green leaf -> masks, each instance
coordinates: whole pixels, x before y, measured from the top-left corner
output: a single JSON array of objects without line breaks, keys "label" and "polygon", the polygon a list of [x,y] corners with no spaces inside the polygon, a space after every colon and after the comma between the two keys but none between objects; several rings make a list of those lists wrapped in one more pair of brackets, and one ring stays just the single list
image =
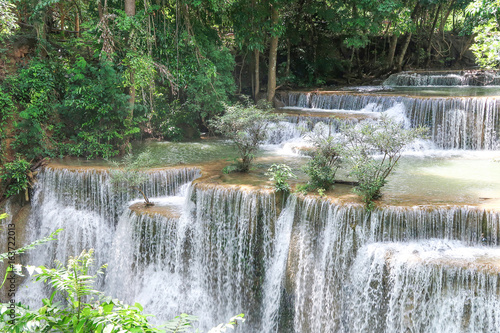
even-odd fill
[{"label": "green leaf", "polygon": [[108,324],[105,328],[103,332],[104,333],[108,333],[112,332],[112,331],[114,327],[114,325],[112,324]]}]

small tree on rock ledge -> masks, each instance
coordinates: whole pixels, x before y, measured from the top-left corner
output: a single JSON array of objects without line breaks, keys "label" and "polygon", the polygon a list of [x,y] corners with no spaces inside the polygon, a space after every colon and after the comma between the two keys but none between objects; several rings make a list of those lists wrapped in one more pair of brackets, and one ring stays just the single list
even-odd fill
[{"label": "small tree on rock ledge", "polygon": [[247,105],[237,104],[227,107],[224,115],[213,119],[210,124],[214,130],[234,142],[238,149],[241,159],[233,167],[233,171],[248,172],[259,146],[267,137],[267,129],[270,123],[278,119],[278,115],[272,113],[272,107],[266,103],[261,103],[254,105],[247,102]]},{"label": "small tree on rock ledge", "polygon": [[360,184],[354,189],[356,193],[362,196],[363,200],[369,209],[373,206],[373,201],[381,197],[381,190],[387,181],[387,177],[391,174],[400,158],[405,147],[416,139],[424,137],[428,130],[426,127],[410,128],[404,128],[403,125],[395,121],[384,115],[379,121],[365,121],[353,126],[346,126],[342,131],[345,141],[343,153],[344,159],[350,163],[350,175],[356,179]]},{"label": "small tree on rock ledge", "polygon": [[137,191],[143,196],[145,205],[150,206],[155,205],[149,199],[147,195],[143,189],[143,185],[148,181],[150,177],[147,172],[141,170],[152,165],[152,160],[151,153],[149,150],[139,154],[136,159],[131,153],[125,156],[122,165],[116,164],[117,168],[110,171],[111,183],[114,184],[119,191],[126,191],[130,189]]}]

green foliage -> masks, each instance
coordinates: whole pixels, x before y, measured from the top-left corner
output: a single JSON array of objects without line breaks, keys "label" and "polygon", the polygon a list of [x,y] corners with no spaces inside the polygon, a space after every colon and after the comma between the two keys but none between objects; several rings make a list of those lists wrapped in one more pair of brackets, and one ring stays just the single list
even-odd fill
[{"label": "green foliage", "polygon": [[500,31],[498,21],[495,19],[490,19],[487,23],[476,28],[473,30],[476,34],[475,43],[471,47],[472,50],[480,67],[485,68],[498,68],[500,65]]},{"label": "green foliage", "polygon": [[[104,333],[137,332],[147,333],[164,332],[170,332],[174,333],[192,331],[192,324],[197,318],[183,313],[163,325],[161,330],[152,326],[148,321],[149,315],[143,314],[143,308],[138,302],[132,306],[107,296],[93,287],[95,280],[99,275],[104,273],[105,265],[99,268],[95,274],[90,275],[94,265],[93,250],[83,251],[78,257],[70,257],[66,266],[57,261],[55,270],[44,267],[25,266],[29,273],[38,272],[34,280],[48,283],[54,291],[49,298],[42,299],[43,306],[36,310],[32,310],[20,303],[11,303],[0,304],[0,332],[59,332]],[[1,261],[53,240],[62,229],[58,229],[45,238],[36,241],[26,246],[0,255]],[[240,314],[231,318],[229,322],[213,328],[210,333],[223,333],[229,328],[233,329],[240,322],[244,322],[244,315]],[[19,265],[9,265],[1,287],[6,280],[8,273],[22,275]],[[66,301],[63,303],[55,300],[61,295]],[[6,217],[6,214],[0,214],[0,220]]]},{"label": "green foliage", "polygon": [[0,165],[5,161],[5,154],[8,147],[7,146],[5,140],[9,131],[9,126],[16,109],[12,100],[11,96],[0,87]]},{"label": "green foliage", "polygon": [[307,195],[308,193],[309,188],[308,184],[298,184],[296,187],[296,192],[303,195]]},{"label": "green foliage", "polygon": [[36,278],[37,281],[49,282],[55,290],[64,296],[71,312],[75,313],[80,319],[84,298],[91,300],[100,293],[92,288],[95,278],[99,275],[104,273],[105,266],[101,267],[94,276],[90,276],[89,272],[93,265],[93,251],[91,248],[88,252],[84,250],[78,257],[70,257],[66,267],[56,260],[57,268],[53,269],[49,269],[42,266],[38,267],[43,271]]},{"label": "green foliage", "polygon": [[[346,161],[350,163],[350,175],[360,183],[355,190],[356,193],[362,196],[363,200],[368,206],[375,200],[381,197],[381,189],[385,185],[387,177],[391,174],[401,156],[403,148],[416,139],[424,136],[428,129],[422,127],[409,129],[403,128],[401,124],[392,120],[385,115],[378,121],[365,121],[355,126],[346,126],[343,131],[346,149],[342,153]],[[373,156],[376,154],[380,156]]]},{"label": "green foliage", "polygon": [[234,142],[238,149],[241,160],[237,161],[236,170],[243,172],[248,172],[259,146],[267,138],[267,128],[270,122],[277,120],[277,115],[272,113],[272,108],[268,105],[234,104],[236,105],[226,107],[226,112],[223,116],[215,117],[210,123],[211,127],[216,131]]},{"label": "green foliage", "polygon": [[[0,261],[3,261],[8,258],[14,255],[16,255],[24,253],[29,250],[33,249],[38,246],[54,240],[58,240],[54,237],[59,234],[63,229],[57,229],[48,236],[40,239],[33,242],[28,245],[22,247],[9,252],[0,254]],[[6,217],[6,214],[0,214],[0,220]]]},{"label": "green foliage", "polygon": [[3,37],[11,34],[18,28],[17,21],[15,13],[15,5],[11,1],[5,0],[0,0],[0,42],[3,38]]},{"label": "green foliage", "polygon": [[[103,273],[104,266],[99,269],[95,275],[89,275],[93,262],[93,249],[88,252],[84,251],[77,257],[70,257],[66,267],[59,262],[54,270],[39,266],[40,273],[36,276],[36,281],[45,281],[55,289],[50,298],[42,299],[43,305],[40,309],[32,311],[20,304],[15,307],[15,321],[11,321],[7,313],[9,304],[2,304],[0,308],[0,329],[15,332],[33,331],[42,332],[127,332],[162,332],[148,323],[147,316],[142,313],[143,309],[141,305],[137,303],[131,306],[105,296],[100,292],[92,288],[96,276]],[[54,301],[56,295],[61,295],[65,297],[67,305]]]},{"label": "green foliage", "polygon": [[5,196],[9,197],[25,191],[29,185],[29,178],[30,168],[31,164],[27,161],[23,159],[18,159],[12,162],[7,163],[3,166],[0,172],[0,178],[2,181],[2,185],[5,189]]},{"label": "green foliage", "polygon": [[342,160],[341,161],[342,144],[332,136],[325,134],[323,130],[319,129],[312,133],[309,137],[315,148],[311,155],[312,157],[304,168],[304,172],[310,177],[308,184],[310,189],[323,189],[327,190],[331,188],[335,182],[335,176],[338,169],[340,168]]},{"label": "green foliage", "polygon": [[296,178],[296,175],[292,171],[292,170],[288,165],[284,164],[272,164],[265,175],[270,176],[269,180],[273,182],[273,186],[275,191],[290,192],[290,186],[287,181],[292,178]]},{"label": "green foliage", "polygon": [[[0,254],[0,262],[4,262],[8,258],[11,263],[7,266],[4,278],[0,286],[0,290],[5,283],[7,279],[9,274],[15,274],[23,276],[21,271],[22,266],[17,264],[13,264],[14,259],[16,255],[22,254],[29,250],[33,249],[38,246],[57,239],[54,237],[64,229],[57,229],[48,236],[41,239],[35,241],[27,245],[17,249],[11,250],[8,252]],[[7,214],[0,214],[0,220],[1,220],[7,217]],[[0,318],[0,330],[2,327],[2,321]],[[28,269],[34,268],[31,265]],[[0,315],[2,314],[0,310]]]},{"label": "green foliage", "polygon": [[500,0],[474,0],[469,3],[466,9],[466,19],[465,24],[467,29],[466,33],[473,33],[477,35],[471,48],[476,58],[476,62],[483,68],[498,68],[500,65],[500,19],[499,14]]},{"label": "green foliage", "polygon": [[59,123],[55,108],[64,90],[64,82],[60,81],[63,74],[60,65],[54,62],[33,60],[27,68],[21,68],[18,75],[9,77],[6,84],[10,87],[10,92],[13,100],[17,102],[19,106],[19,119],[15,124],[15,138],[13,145],[17,152],[30,159],[53,155],[55,148],[52,136]]},{"label": "green foliage", "polygon": [[72,142],[58,146],[62,153],[93,158],[101,156],[107,158],[118,154],[118,148],[123,144],[125,135],[140,131],[137,127],[126,124],[125,120],[128,113],[128,97],[119,86],[123,76],[108,62],[100,62],[96,64],[87,61],[82,57],[78,57],[71,68],[66,69],[69,78],[64,100],[62,101],[59,111],[62,119],[68,126],[61,130],[62,137],[69,138]]}]

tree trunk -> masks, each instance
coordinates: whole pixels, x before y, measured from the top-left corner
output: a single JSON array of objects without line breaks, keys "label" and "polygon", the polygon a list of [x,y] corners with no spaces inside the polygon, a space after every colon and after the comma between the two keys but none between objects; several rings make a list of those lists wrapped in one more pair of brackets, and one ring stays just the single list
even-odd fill
[{"label": "tree trunk", "polygon": [[[277,60],[278,40],[278,36],[272,34],[270,39],[269,62],[268,76],[267,99],[268,103],[272,103],[275,95],[276,85],[276,64]],[[278,9],[274,6],[272,6],[271,11],[271,26],[273,27],[278,24],[279,16]]]},{"label": "tree trunk", "polygon": [[103,9],[101,1],[99,1],[98,6],[98,10],[99,20],[102,20],[103,16]]},{"label": "tree trunk", "polygon": [[[134,72],[132,69],[130,72],[130,82],[131,86],[129,88],[129,114],[127,118],[127,125],[130,126],[132,122],[136,96],[135,81],[135,77]],[[129,17],[134,16],[136,12],[135,1],[136,0],[125,0],[125,12]]]},{"label": "tree trunk", "polygon": [[427,50],[426,61],[426,65],[424,66],[428,67],[430,64],[431,59],[432,43],[432,38],[434,34],[434,31],[436,27],[439,16],[440,11],[441,9],[441,5],[439,5],[436,11],[434,21],[429,33]]},{"label": "tree trunk", "polygon": [[259,65],[260,53],[259,51],[256,47],[254,50],[254,80],[255,84],[254,89],[254,101],[257,102],[259,97],[260,87],[260,70],[259,72],[260,63]]},{"label": "tree trunk", "polygon": [[77,37],[81,37],[80,34],[80,17],[78,13],[76,14],[75,23],[75,30],[77,34]]},{"label": "tree trunk", "polygon": [[389,49],[388,53],[387,62],[388,70],[392,70],[394,65],[394,58],[397,44],[398,36],[395,34],[394,34],[391,36]]},{"label": "tree trunk", "polygon": [[452,1],[449,6],[448,10],[442,19],[441,22],[439,30],[439,33],[442,34],[444,33],[444,28],[448,19],[449,16],[454,9],[453,7],[454,7],[456,0],[452,0]]},{"label": "tree trunk", "polygon": [[[409,31],[406,36],[402,46],[401,52],[397,58],[397,60],[396,64],[398,71],[402,71],[403,62],[408,46],[411,40],[412,35],[412,31]],[[414,22],[420,7],[420,3],[418,1],[411,15],[411,20]]]},{"label": "tree trunk", "polygon": [[125,0],[125,12],[128,17],[133,16],[137,13],[136,12],[135,0]]},{"label": "tree trunk", "polygon": [[397,69],[398,71],[402,71],[402,66],[407,49],[411,40],[412,34],[412,32],[408,32],[408,33],[404,42],[400,53],[397,59]]}]

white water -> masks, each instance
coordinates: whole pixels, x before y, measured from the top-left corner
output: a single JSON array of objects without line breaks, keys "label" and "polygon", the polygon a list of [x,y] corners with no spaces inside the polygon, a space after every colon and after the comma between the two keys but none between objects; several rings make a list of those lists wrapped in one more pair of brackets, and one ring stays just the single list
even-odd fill
[{"label": "white water", "polygon": [[448,73],[432,72],[426,73],[404,72],[391,75],[383,84],[387,86],[483,86],[500,85],[500,77],[497,72],[476,72],[478,73],[463,71],[461,72],[452,72]]},{"label": "white water", "polygon": [[[172,188],[173,195],[162,201],[176,206],[183,197],[181,218],[142,215],[128,210],[126,200],[116,219],[106,211],[120,211],[120,207],[102,209],[76,191],[69,197],[65,191],[80,181],[104,192],[109,189],[106,174],[49,170],[42,174],[36,189],[31,223],[38,223],[36,235],[43,235],[60,226],[65,228],[58,241],[32,253],[30,263],[51,265],[50,260],[56,258],[64,262],[68,256],[77,254],[83,249],[96,248],[97,264],[109,263],[105,278],[98,283],[105,293],[129,302],[141,302],[148,313],[155,313],[158,324],[184,311],[199,316],[198,328],[205,330],[241,312],[246,314],[245,332],[365,332],[365,325],[384,328],[376,332],[397,332],[402,324],[389,327],[384,318],[404,316],[407,312],[396,313],[387,305],[382,309],[374,309],[372,304],[378,304],[377,297],[399,299],[400,288],[378,290],[376,279],[382,279],[380,261],[373,269],[361,274],[373,256],[370,249],[391,249],[392,244],[402,247],[399,267],[406,267],[404,262],[415,262],[404,242],[424,244],[418,264],[424,272],[435,266],[446,276],[472,270],[477,257],[490,266],[495,265],[498,251],[488,246],[499,246],[499,214],[468,207],[430,208],[387,208],[367,214],[360,206],[342,206],[312,198],[300,199],[292,196],[279,214],[275,207],[276,199],[273,194],[222,188],[197,186]],[[478,319],[466,323],[462,332],[498,332],[497,319],[498,298],[494,292],[498,273],[491,275],[487,269],[472,273],[460,273],[462,278],[453,282],[454,292],[450,297],[455,302],[455,296],[473,289],[479,295],[475,302],[473,316],[481,312],[492,318],[488,325]],[[451,331],[457,328],[452,321],[439,319],[432,308],[419,308],[417,329],[425,332]],[[408,290],[416,284],[429,283],[436,288],[450,288],[446,281],[408,268],[405,276],[411,276],[414,282],[404,287]],[[35,306],[49,292],[28,282],[21,292],[22,298]],[[451,244],[451,249],[443,253],[431,246],[431,250],[426,250],[427,239],[442,238],[442,244]],[[442,307],[441,312],[456,311],[452,304],[437,294],[432,302]],[[357,290],[364,284],[375,288],[367,294]],[[453,254],[453,266],[440,265]],[[474,250],[467,257],[456,253],[465,253],[469,249]]]},{"label": "white water", "polygon": [[272,246],[272,252],[268,263],[266,263],[266,274],[263,289],[263,311],[262,332],[269,333],[274,332],[278,332],[279,316],[280,305],[286,270],[286,265],[290,240],[297,200],[296,196],[290,196],[284,209],[276,223],[275,234],[274,240]]},{"label": "white water", "polygon": [[[133,193],[120,194],[113,192],[106,172],[50,170],[41,173],[33,195],[33,212],[28,226],[31,240],[42,237],[59,227],[65,228],[58,241],[39,248],[29,258],[29,264],[53,266],[54,258],[63,261],[84,249],[95,248],[97,265],[109,263],[106,276],[96,285],[108,294],[131,303],[137,301],[145,306],[145,313],[154,313],[157,324],[184,312],[199,316],[197,327],[203,331],[241,312],[247,316],[244,332],[339,332],[343,333],[380,332],[427,332],[500,333],[500,216],[498,212],[467,206],[384,207],[368,213],[359,205],[342,205],[316,198],[289,197],[286,205],[272,193],[241,190],[212,185],[189,185],[200,172],[191,168],[152,173],[152,181],[146,189],[158,206],[176,209],[179,213],[171,216],[140,214],[127,208],[139,198]],[[431,126],[431,141],[417,141],[405,154],[419,156],[459,157],[474,160],[480,158],[496,158],[496,145],[498,103],[495,98],[428,98],[358,95],[340,94],[289,94],[289,106],[322,108],[323,112],[379,114],[384,113],[408,127],[423,124]],[[290,116],[272,131],[268,145],[295,154],[293,147],[307,144],[303,134],[315,130],[335,134],[341,121],[315,117]],[[41,298],[50,295],[49,291],[28,281],[19,293],[19,299],[38,307]],[[435,176],[439,180],[453,176],[446,169]],[[439,172],[435,166],[428,172]]]},{"label": "white water", "polygon": [[[387,112],[397,109],[402,109],[411,126],[425,126],[430,128],[430,139],[439,149],[452,149],[493,150],[498,149],[500,122],[498,115],[500,107],[499,100],[495,97],[465,97],[461,98],[441,97],[425,98],[417,97],[373,95],[369,94],[329,93],[316,94],[310,93],[289,93],[284,101],[288,107],[298,107],[304,110],[313,110],[320,109],[324,112],[328,112],[333,116],[350,112],[359,114]],[[307,98],[296,97],[306,95]]]},{"label": "white water", "polygon": [[[424,242],[396,243],[373,243],[361,248],[351,271],[352,286],[351,295],[351,319],[356,327],[363,332],[481,332],[497,332],[500,328],[499,270],[500,249],[471,248],[455,241],[429,240]],[[487,266],[484,262],[497,262],[491,267]]]}]

